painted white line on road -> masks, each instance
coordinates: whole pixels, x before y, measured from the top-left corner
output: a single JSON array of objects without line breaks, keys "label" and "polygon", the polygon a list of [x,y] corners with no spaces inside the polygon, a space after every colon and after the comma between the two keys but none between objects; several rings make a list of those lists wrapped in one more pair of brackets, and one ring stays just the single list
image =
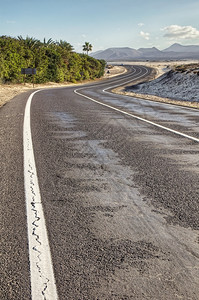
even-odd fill
[{"label": "painted white line on road", "polygon": [[76,90],[79,90],[77,89],[73,91],[78,95],[90,100],[103,106],[107,107],[111,109],[129,116],[144,122],[157,127],[173,133],[178,135],[189,139],[194,141],[199,142],[199,139],[188,135],[172,129],[158,124],[158,123],[153,122],[135,115],[124,111],[110,105],[103,103],[85,95],[80,93]]},{"label": "painted white line on road", "polygon": [[57,291],[55,281],[50,250],[45,221],[42,205],[38,181],[34,155],[31,131],[30,109],[33,96],[40,91],[36,91],[30,95],[26,105],[24,119],[23,137],[24,157],[24,174],[25,196],[26,200],[27,222],[28,231],[29,253],[31,284],[31,294],[33,300],[54,300],[58,299]]},{"label": "painted white line on road", "polygon": [[[149,69],[148,69],[144,67],[141,68],[144,68],[146,71],[147,72],[143,74],[143,73],[139,76],[135,77],[137,78],[130,78],[132,79],[127,81],[123,83],[122,82],[122,86],[134,81],[145,76],[149,73]],[[103,93],[104,92],[110,93],[106,91],[109,89],[111,89],[121,86],[121,84],[119,84],[103,89]],[[140,73],[137,74],[139,75],[141,73],[141,69],[140,68]],[[111,94],[113,94],[112,92]]]},{"label": "painted white line on road", "polygon": [[[143,74],[143,72],[141,76],[137,76],[136,78],[132,78],[132,75],[134,75],[135,72],[136,74],[136,69],[132,68],[134,69],[134,72],[131,73],[126,75],[127,76],[123,76],[121,80],[121,78],[117,79],[115,77],[114,82],[122,82],[122,83],[106,88],[103,90],[102,90],[103,92],[107,90],[107,89],[111,89],[119,86],[122,86],[126,84],[134,81],[144,76],[148,73],[149,73],[149,70],[144,67],[142,68],[145,68],[147,72]],[[92,85],[90,85],[87,87],[86,88],[98,87],[98,86],[110,84],[110,83],[107,78],[107,82],[99,83]],[[131,78],[130,80],[123,82],[126,77],[129,78]],[[78,90],[79,90],[86,89],[84,88],[86,87],[81,87],[83,88],[78,88]],[[142,72],[141,68],[139,72],[137,75],[138,75]],[[118,75],[118,78],[120,75],[122,74]],[[109,79],[112,80],[112,78]],[[112,92],[111,94],[113,94]]]},{"label": "painted white line on road", "polygon": [[[129,74],[128,72],[126,75],[122,76],[122,78],[116,78],[116,77],[114,78],[105,79],[103,82],[99,83],[98,82],[94,84],[90,85],[92,84],[89,84],[88,88],[97,87],[95,86],[99,87],[98,86],[110,84],[110,81],[114,80],[114,82],[120,82],[124,80],[126,78],[131,78],[131,80],[127,82],[130,82],[131,82],[136,79],[135,77],[135,79],[129,76],[135,75],[133,74],[136,73],[136,69],[132,68],[135,70],[133,72]],[[78,88],[78,90],[85,89],[85,86],[81,88]],[[118,74],[117,76],[118,77],[122,74]],[[123,83],[121,84],[117,85],[119,86],[124,84]],[[124,83],[125,85],[126,83],[126,82]]]}]

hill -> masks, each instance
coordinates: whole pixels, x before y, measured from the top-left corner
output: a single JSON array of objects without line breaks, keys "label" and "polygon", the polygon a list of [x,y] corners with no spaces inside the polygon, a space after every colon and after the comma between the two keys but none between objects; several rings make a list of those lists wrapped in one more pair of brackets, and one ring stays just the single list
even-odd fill
[{"label": "hill", "polygon": [[177,43],[176,43],[172,45],[171,46],[164,50],[162,51],[165,52],[171,52],[169,51],[184,53],[199,53],[199,45],[192,45],[184,46]]},{"label": "hill", "polygon": [[121,48],[109,48],[103,51],[99,51],[89,55],[95,58],[100,57],[100,59],[110,60],[114,60],[121,59],[121,57],[125,60],[133,59],[139,57],[140,55],[139,51],[136,50],[131,48],[125,47]]}]

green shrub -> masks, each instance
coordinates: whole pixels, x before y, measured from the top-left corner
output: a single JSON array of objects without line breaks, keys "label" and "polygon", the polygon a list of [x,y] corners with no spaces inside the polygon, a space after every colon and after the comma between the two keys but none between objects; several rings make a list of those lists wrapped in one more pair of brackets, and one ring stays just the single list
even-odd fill
[{"label": "green shrub", "polygon": [[[56,82],[60,82],[69,81],[74,82],[86,79],[96,79],[104,75],[105,61],[101,60],[97,60],[87,55],[73,52],[73,47],[68,43],[64,41],[54,42],[50,38],[47,42],[45,38],[43,43],[33,38],[27,37],[24,40],[22,37],[14,38],[6,36],[0,36],[0,82],[4,83],[7,82],[15,83],[13,82],[23,82],[23,75],[21,75],[21,68],[37,68],[37,73],[35,76],[35,83]],[[26,82],[32,82],[32,76],[26,76]]]}]

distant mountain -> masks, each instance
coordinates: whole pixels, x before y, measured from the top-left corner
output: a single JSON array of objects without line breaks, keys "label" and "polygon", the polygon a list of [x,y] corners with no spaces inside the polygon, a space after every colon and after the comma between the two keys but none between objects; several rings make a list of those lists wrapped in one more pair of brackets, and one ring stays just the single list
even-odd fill
[{"label": "distant mountain", "polygon": [[93,53],[96,55],[100,53],[104,51],[103,50],[99,50]]},{"label": "distant mountain", "polygon": [[137,50],[132,48],[127,47],[117,48],[109,48],[103,51],[98,51],[91,54],[90,55],[95,58],[99,59],[103,59],[107,61],[118,61],[151,60],[167,60],[174,59],[172,60],[179,59],[199,59],[199,46],[196,45],[184,46],[176,43],[174,44],[168,48],[161,51],[158,49],[154,47],[150,48],[141,48]]},{"label": "distant mountain", "polygon": [[155,47],[151,47],[153,48],[139,48],[138,50],[140,54],[140,56],[144,58],[145,59],[153,59],[157,57],[161,57],[165,55],[161,52],[163,51],[161,51]]},{"label": "distant mountain", "polygon": [[161,53],[161,51],[155,47],[151,47],[153,48],[140,48],[137,50],[141,53],[143,54],[141,55],[155,55],[156,53],[156,55]]},{"label": "distant mountain", "polygon": [[136,50],[131,48],[125,47],[121,48],[109,48],[103,51],[99,52],[100,51],[91,54],[92,57],[99,59],[103,59],[108,61],[115,60],[120,60],[121,58],[121,57],[125,60],[129,60],[134,59],[140,56],[140,53]]},{"label": "distant mountain", "polygon": [[163,52],[172,52],[170,51],[174,52],[187,53],[192,53],[199,52],[199,45],[192,45],[184,46],[177,43],[176,43],[172,45],[166,49],[163,50]]}]

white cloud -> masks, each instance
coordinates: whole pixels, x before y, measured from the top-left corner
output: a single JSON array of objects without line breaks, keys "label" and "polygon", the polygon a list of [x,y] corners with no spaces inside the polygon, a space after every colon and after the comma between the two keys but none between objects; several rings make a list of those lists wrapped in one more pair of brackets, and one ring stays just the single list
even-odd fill
[{"label": "white cloud", "polygon": [[146,32],[141,31],[140,34],[140,36],[147,40],[151,39],[150,38],[150,34]]},{"label": "white cloud", "polygon": [[145,24],[141,22],[141,23],[136,24],[140,27],[144,26]]},{"label": "white cloud", "polygon": [[165,31],[164,37],[167,37],[171,39],[194,39],[199,38],[199,31],[195,28],[191,26],[183,26],[175,25],[171,25],[162,29]]}]

